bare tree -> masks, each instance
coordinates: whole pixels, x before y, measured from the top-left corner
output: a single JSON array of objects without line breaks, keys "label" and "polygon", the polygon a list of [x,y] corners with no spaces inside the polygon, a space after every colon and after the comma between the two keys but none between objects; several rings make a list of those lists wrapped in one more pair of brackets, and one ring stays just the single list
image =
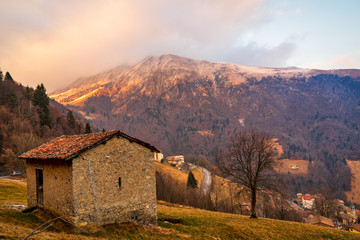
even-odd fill
[{"label": "bare tree", "polygon": [[242,130],[234,137],[232,137],[226,147],[219,152],[216,156],[216,162],[219,169],[224,176],[244,187],[250,190],[251,194],[251,218],[256,218],[257,191],[265,189],[274,190],[278,190],[278,185],[276,173],[274,169],[277,163],[276,160],[276,154],[273,143],[270,136],[263,132],[258,132],[254,130]]}]

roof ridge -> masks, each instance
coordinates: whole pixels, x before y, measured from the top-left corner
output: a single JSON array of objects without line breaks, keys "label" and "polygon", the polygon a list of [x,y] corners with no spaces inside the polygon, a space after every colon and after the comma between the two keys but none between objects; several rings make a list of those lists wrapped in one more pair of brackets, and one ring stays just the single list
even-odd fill
[{"label": "roof ridge", "polygon": [[153,151],[158,152],[162,152],[154,146],[150,144],[139,139],[133,137],[124,133],[119,130],[111,130],[111,131],[92,133],[88,134],[68,135],[63,135],[53,139],[51,141],[44,143],[38,147],[24,153],[17,157],[23,159],[48,159],[69,160],[75,157],[81,153],[87,150],[107,141],[111,138],[115,136],[120,136],[127,139],[131,142],[135,142]]},{"label": "roof ridge", "polygon": [[91,135],[100,134],[98,135],[103,134],[114,132],[121,131],[119,130],[109,130],[111,131],[99,132],[85,133],[81,134],[67,135],[63,135],[59,137],[56,138],[65,137],[82,137]]}]

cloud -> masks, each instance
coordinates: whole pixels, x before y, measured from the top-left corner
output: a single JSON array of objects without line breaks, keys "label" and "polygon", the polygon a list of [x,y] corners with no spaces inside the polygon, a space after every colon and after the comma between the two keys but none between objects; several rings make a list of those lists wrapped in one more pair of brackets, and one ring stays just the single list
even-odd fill
[{"label": "cloud", "polygon": [[311,65],[311,68],[322,69],[357,69],[360,64],[360,51],[355,51],[347,54],[339,55],[324,60],[320,62],[320,61],[315,63]]},{"label": "cloud", "polygon": [[345,55],[341,55],[336,57],[332,59],[331,60],[329,64],[332,68],[336,68],[336,66],[341,66],[341,68],[357,68],[360,64],[360,51],[358,51],[351,54]]},{"label": "cloud", "polygon": [[233,48],[228,50],[223,60],[226,62],[234,62],[245,65],[269,66],[278,67],[282,67],[286,66],[287,61],[291,56],[295,49],[296,48],[294,44],[289,42],[284,42],[276,46],[272,47],[262,47],[258,46],[255,42],[251,42],[246,45],[241,46]]},{"label": "cloud", "polygon": [[[158,55],[166,53],[171,53],[199,59],[207,59],[215,61],[228,61],[237,63],[259,65],[284,65],[294,46],[286,42],[271,48],[258,47],[255,43],[234,47],[240,36],[252,29],[262,26],[271,20],[271,15],[266,10],[262,0],[203,0],[191,1],[175,0],[171,1],[165,0],[148,1],[144,0],[106,0],[102,1],[90,0],[13,0],[0,2],[0,27],[2,34],[0,41],[0,65],[4,71],[10,71],[16,80],[34,86],[42,81],[49,91],[64,87],[78,77],[94,74],[124,63],[134,63],[150,55]],[[274,57],[280,56],[274,61],[270,60]]]}]

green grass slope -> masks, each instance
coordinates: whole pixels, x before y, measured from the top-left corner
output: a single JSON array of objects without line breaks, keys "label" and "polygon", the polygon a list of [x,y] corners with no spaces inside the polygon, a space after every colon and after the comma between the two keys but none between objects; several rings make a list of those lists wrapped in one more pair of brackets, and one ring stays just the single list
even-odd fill
[{"label": "green grass slope", "polygon": [[[32,236],[30,239],[302,239],[360,239],[360,234],[351,233],[343,231],[321,227],[289,222],[266,219],[251,219],[246,216],[213,212],[181,206],[169,204],[165,202],[159,202],[158,209],[159,227],[148,227],[138,226],[130,223],[126,224],[114,224],[103,226],[95,226],[84,229],[77,229],[68,224],[60,222],[55,222],[53,226],[40,234]],[[32,213],[24,213],[12,208],[12,204],[24,203],[26,199],[26,185],[22,183],[0,179],[0,239],[22,239],[30,233],[46,219],[51,217],[42,211],[36,211]]]}]

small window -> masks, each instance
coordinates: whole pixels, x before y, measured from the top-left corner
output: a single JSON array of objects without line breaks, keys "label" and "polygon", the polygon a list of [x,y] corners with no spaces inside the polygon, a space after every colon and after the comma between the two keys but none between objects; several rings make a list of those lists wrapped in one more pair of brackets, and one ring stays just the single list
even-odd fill
[{"label": "small window", "polygon": [[121,177],[119,177],[118,180],[118,187],[121,188],[122,186]]}]

